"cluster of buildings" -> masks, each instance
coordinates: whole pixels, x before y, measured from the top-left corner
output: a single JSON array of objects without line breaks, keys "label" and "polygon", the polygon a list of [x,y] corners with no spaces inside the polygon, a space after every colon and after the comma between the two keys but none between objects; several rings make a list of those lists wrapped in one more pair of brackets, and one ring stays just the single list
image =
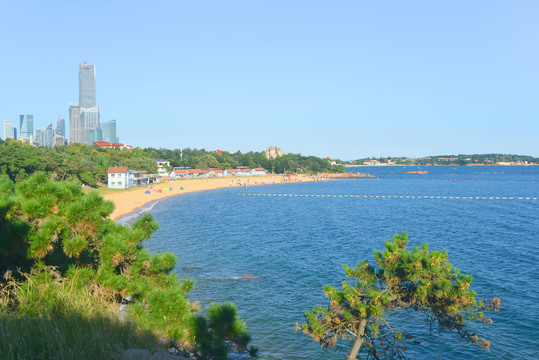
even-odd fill
[{"label": "cluster of buildings", "polygon": [[257,168],[253,169],[240,167],[236,169],[227,169],[223,170],[219,169],[197,169],[175,168],[170,174],[171,179],[191,177],[191,178],[202,177],[213,177],[236,176],[246,176],[263,175],[267,174],[267,170],[263,168]]},{"label": "cluster of buildings", "polygon": [[107,171],[108,188],[117,189],[123,189],[157,183],[164,179],[191,178],[206,178],[232,176],[244,176],[267,175],[267,170],[263,168],[252,169],[245,167],[239,167],[235,169],[227,169],[223,170],[214,168],[208,169],[196,169],[175,167],[170,173],[166,168],[170,169],[170,162],[163,160],[156,160],[158,165],[158,174],[149,174],[139,171],[132,170],[127,167],[109,167]]},{"label": "cluster of buildings", "polygon": [[64,145],[66,144],[65,129],[65,120],[60,116],[54,128],[52,123],[48,125],[45,129],[34,129],[34,120],[32,115],[20,115],[19,132],[17,132],[17,128],[13,122],[8,119],[4,119],[4,139],[18,139],[24,142],[39,146],[46,146],[50,147]]},{"label": "cluster of buildings", "polygon": [[96,80],[95,65],[87,65],[85,61],[84,64],[79,64],[79,99],[78,103],[69,103],[69,140],[66,135],[64,118],[60,116],[54,128],[52,123],[42,130],[34,128],[34,119],[33,115],[20,115],[19,129],[10,119],[4,119],[4,139],[13,139],[22,141],[37,146],[46,146],[50,147],[64,145],[71,143],[79,143],[92,145],[99,141],[105,142],[112,145],[120,143],[116,133],[116,120],[111,120],[103,122],[100,121],[100,112],[96,100]]}]

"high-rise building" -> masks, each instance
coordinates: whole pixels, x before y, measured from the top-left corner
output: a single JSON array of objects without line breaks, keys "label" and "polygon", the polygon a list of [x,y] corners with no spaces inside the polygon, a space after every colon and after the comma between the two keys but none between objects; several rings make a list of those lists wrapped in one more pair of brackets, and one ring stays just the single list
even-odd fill
[{"label": "high-rise building", "polygon": [[98,129],[100,124],[99,119],[99,110],[98,106],[95,106],[91,108],[86,108],[80,107],[80,121],[82,128],[82,137],[81,142],[84,144],[88,144],[92,145],[94,142],[90,142],[89,131]]},{"label": "high-rise building", "polygon": [[80,109],[77,103],[69,103],[69,124],[70,132],[69,137],[70,143],[76,143],[74,142],[81,143],[82,141],[82,128],[80,120]]},{"label": "high-rise building", "polygon": [[99,141],[103,140],[102,137],[102,131],[100,127],[97,128],[88,130],[88,142],[91,146],[92,145],[97,141]]},{"label": "high-rise building", "polygon": [[34,141],[34,145],[38,146],[42,146],[46,145],[44,143],[43,131],[38,129],[35,130]]},{"label": "high-rise building", "polygon": [[33,115],[20,115],[20,139],[28,143],[33,144],[34,127],[33,124]]},{"label": "high-rise building", "polygon": [[108,142],[112,144],[119,142],[117,141],[116,132],[116,120],[109,120],[111,121],[104,122],[100,124],[100,128],[102,132],[102,140]]},{"label": "high-rise building", "polygon": [[59,116],[59,118],[56,126],[55,135],[59,135],[60,136],[65,137],[65,122],[62,116]]},{"label": "high-rise building", "polygon": [[44,146],[51,147],[53,146],[53,128],[51,123],[50,125],[46,127],[43,133]]},{"label": "high-rise building", "polygon": [[[70,133],[70,143],[78,142],[85,144],[94,144],[90,141],[95,137],[95,129],[99,128],[100,120],[99,108],[96,103],[96,84],[95,65],[86,65],[86,63],[79,65],[79,102],[75,104],[70,104],[69,109]],[[94,132],[90,140],[90,131]]]},{"label": "high-rise building", "polygon": [[15,126],[12,121],[8,119],[4,119],[4,140],[9,139],[17,139],[17,130]]},{"label": "high-rise building", "polygon": [[79,106],[82,108],[92,108],[96,106],[96,82],[95,65],[87,65],[85,61],[85,63],[79,66]]}]

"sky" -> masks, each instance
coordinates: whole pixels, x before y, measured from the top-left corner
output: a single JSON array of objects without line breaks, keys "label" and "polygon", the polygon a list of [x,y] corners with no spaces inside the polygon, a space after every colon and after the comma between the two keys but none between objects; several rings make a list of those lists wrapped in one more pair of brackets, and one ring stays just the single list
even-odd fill
[{"label": "sky", "polygon": [[0,119],[10,119],[18,126],[20,114],[34,115],[34,129],[43,129],[62,115],[69,129],[68,103],[78,101],[78,66],[85,60],[96,67],[97,100],[102,122],[116,118],[120,142],[138,147],[218,149],[230,151],[261,151],[273,144],[287,152],[350,160],[369,157],[501,153],[539,156],[539,2],[535,0],[383,1],[251,0],[181,1],[18,1],[0,1]]}]

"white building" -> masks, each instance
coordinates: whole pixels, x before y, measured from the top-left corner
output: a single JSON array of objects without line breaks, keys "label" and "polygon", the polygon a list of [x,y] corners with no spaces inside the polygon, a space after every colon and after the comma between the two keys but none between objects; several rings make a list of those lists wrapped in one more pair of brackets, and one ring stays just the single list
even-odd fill
[{"label": "white building", "polygon": [[168,176],[169,174],[169,173],[166,168],[166,167],[170,167],[170,162],[166,160],[161,159],[157,159],[159,160],[156,160],[158,167],[158,174],[161,176]]}]

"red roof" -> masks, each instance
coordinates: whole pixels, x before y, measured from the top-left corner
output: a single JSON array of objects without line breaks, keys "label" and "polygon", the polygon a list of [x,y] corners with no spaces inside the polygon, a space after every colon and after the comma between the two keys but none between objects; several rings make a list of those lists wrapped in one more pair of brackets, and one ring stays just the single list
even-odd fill
[{"label": "red roof", "polygon": [[266,171],[266,169],[262,168],[256,168],[253,170],[258,171]]},{"label": "red roof", "polygon": [[186,170],[174,170],[172,171],[176,174],[188,174],[190,173]]},{"label": "red roof", "polygon": [[112,145],[108,142],[104,141],[98,141],[94,142],[95,145],[102,146],[110,146]]},{"label": "red roof", "polygon": [[107,171],[107,173],[126,173],[128,171],[128,167],[109,167]]},{"label": "red roof", "polygon": [[252,170],[248,168],[244,169],[241,169],[242,172],[251,172]]},{"label": "red roof", "polygon": [[112,146],[126,146],[124,144],[120,143],[116,143],[112,144]]},{"label": "red roof", "polygon": [[217,170],[212,170],[216,173],[224,173],[224,171],[222,170],[215,169]]},{"label": "red roof", "polygon": [[235,172],[239,172],[241,170],[235,169],[227,169],[227,172],[231,173]]},{"label": "red roof", "polygon": [[208,172],[200,169],[189,169],[188,172],[192,174],[198,174]]},{"label": "red roof", "polygon": [[216,150],[212,152],[215,153],[216,153],[220,155],[225,151],[223,151],[219,149]]}]

